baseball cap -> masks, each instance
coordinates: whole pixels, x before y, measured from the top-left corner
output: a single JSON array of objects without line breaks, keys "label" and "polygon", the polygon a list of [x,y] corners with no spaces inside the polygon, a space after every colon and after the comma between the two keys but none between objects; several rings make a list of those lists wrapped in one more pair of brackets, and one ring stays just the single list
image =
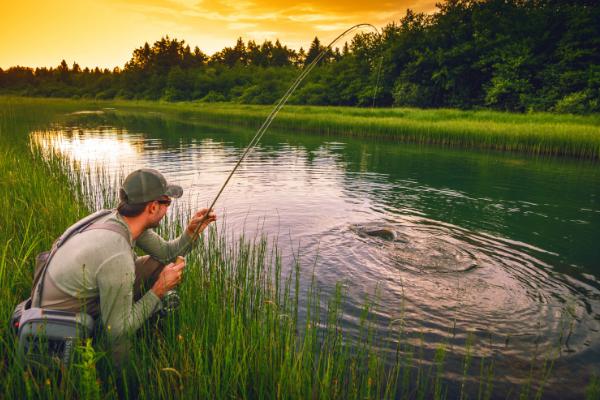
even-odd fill
[{"label": "baseball cap", "polygon": [[127,176],[123,182],[121,187],[127,196],[125,202],[129,204],[138,204],[156,200],[165,195],[174,198],[180,198],[184,192],[180,185],[168,184],[164,176],[158,170],[145,168],[134,171]]}]

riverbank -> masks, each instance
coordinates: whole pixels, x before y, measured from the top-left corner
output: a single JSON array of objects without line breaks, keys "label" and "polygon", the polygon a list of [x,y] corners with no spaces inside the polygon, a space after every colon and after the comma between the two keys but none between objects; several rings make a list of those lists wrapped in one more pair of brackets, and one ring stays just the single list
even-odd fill
[{"label": "riverbank", "polygon": [[[444,109],[383,108],[379,109],[343,107],[295,106],[284,106],[272,124],[273,129],[312,134],[361,137],[368,137],[399,142],[436,145],[445,147],[517,152],[535,155],[562,156],[595,160],[600,160],[600,115],[579,116],[544,113],[518,114],[489,111],[467,111]],[[117,112],[138,113],[164,113],[177,120],[189,123],[215,123],[259,128],[273,107],[226,103],[131,101],[127,100],[106,101],[42,99],[36,98],[17,98],[32,104],[57,103],[79,104],[81,108],[115,108]]]},{"label": "riverbank", "polygon": [[[407,108],[377,109],[342,107],[284,106],[271,126],[275,129],[325,135],[368,137],[409,143],[438,145],[443,147],[484,149],[518,152],[539,155],[564,156],[600,160],[600,116],[578,116],[543,113],[521,114],[486,111],[466,111],[447,109],[428,110]],[[273,107],[219,103],[172,103],[116,101],[114,106],[126,110],[135,109],[176,114],[183,121],[213,122],[232,125],[242,125],[258,128]]]}]

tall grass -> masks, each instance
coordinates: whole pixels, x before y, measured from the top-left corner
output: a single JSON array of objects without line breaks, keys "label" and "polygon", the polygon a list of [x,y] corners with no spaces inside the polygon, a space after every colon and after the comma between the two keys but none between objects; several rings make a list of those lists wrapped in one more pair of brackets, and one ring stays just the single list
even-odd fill
[{"label": "tall grass", "polygon": [[[66,371],[49,370],[34,373],[21,366],[15,350],[15,338],[5,325],[15,304],[26,296],[30,287],[34,254],[46,248],[71,223],[100,205],[114,202],[115,187],[99,176],[100,188],[90,185],[90,176],[101,172],[72,169],[61,157],[42,157],[40,152],[28,145],[27,132],[76,108],[73,102],[48,103],[42,108],[39,103],[21,100],[0,106],[0,186],[4,193],[0,198],[0,308],[0,355],[0,393],[9,398],[224,398],[339,398],[343,399],[372,398],[436,399],[450,396],[444,373],[447,346],[439,346],[430,362],[424,361],[423,346],[410,345],[400,327],[391,342],[397,344],[394,352],[380,352],[373,323],[372,302],[366,301],[360,319],[360,333],[350,341],[342,328],[344,289],[338,285],[334,297],[323,299],[315,278],[301,297],[300,274],[312,273],[310,268],[297,263],[284,273],[276,245],[267,237],[233,237],[221,226],[204,235],[188,258],[185,279],[179,290],[182,300],[181,307],[167,318],[150,321],[136,334],[128,365],[121,369],[114,365],[102,343],[84,343],[78,348],[76,362]],[[493,361],[473,359],[467,342],[459,395],[465,399],[469,393],[479,393],[478,398],[491,398],[493,390]],[[162,235],[174,237],[182,231],[181,221],[190,210],[182,210],[160,226]],[[532,378],[520,393],[528,393],[536,383]],[[597,384],[594,380],[589,393],[596,393]],[[32,104],[38,112],[31,113]]]},{"label": "tall grass", "polygon": [[[522,114],[487,111],[465,111],[446,109],[423,110],[406,108],[368,109],[341,107],[285,106],[272,124],[273,129],[329,135],[379,138],[401,142],[438,145],[447,147],[485,149],[519,152],[540,155],[565,156],[598,160],[600,156],[600,115],[585,116],[561,115],[545,113]],[[271,107],[229,104],[191,103],[168,103],[117,101],[113,105],[120,110],[134,112],[144,110],[160,111],[174,115],[181,121],[206,123],[210,122],[258,127],[269,112]]]}]

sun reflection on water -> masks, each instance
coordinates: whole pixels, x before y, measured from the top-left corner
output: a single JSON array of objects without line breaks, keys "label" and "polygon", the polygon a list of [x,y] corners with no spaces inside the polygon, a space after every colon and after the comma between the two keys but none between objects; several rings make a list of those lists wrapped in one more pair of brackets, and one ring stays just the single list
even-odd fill
[{"label": "sun reflection on water", "polygon": [[103,166],[111,166],[122,164],[125,159],[128,164],[138,164],[142,154],[142,141],[138,138],[132,137],[122,130],[112,129],[104,129],[100,130],[70,130],[38,131],[31,133],[31,143],[41,149],[47,157],[51,152],[66,156],[72,161],[83,167],[95,168]]}]

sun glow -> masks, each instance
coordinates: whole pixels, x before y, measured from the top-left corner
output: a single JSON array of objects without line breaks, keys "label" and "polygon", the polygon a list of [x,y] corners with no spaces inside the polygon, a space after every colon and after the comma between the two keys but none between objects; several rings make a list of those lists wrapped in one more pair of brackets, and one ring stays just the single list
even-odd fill
[{"label": "sun glow", "polygon": [[380,27],[399,20],[409,8],[415,11],[433,12],[436,0],[401,0],[397,2],[367,2],[356,0],[318,2],[310,0],[300,3],[293,1],[252,0],[230,3],[219,0],[209,2],[193,0],[66,0],[58,2],[43,2],[32,0],[23,0],[18,2],[2,2],[2,15],[0,23],[0,36],[7,40],[0,40],[0,69],[18,65],[34,67],[57,66],[63,58],[70,65],[75,61],[82,67],[122,67],[130,58],[133,50],[147,42],[152,43],[165,35],[184,40],[192,47],[196,46],[209,55],[233,45],[238,37],[249,40],[279,39],[283,44],[296,49],[308,47],[316,35],[325,42],[336,36],[336,32],[358,23],[370,23]]}]

